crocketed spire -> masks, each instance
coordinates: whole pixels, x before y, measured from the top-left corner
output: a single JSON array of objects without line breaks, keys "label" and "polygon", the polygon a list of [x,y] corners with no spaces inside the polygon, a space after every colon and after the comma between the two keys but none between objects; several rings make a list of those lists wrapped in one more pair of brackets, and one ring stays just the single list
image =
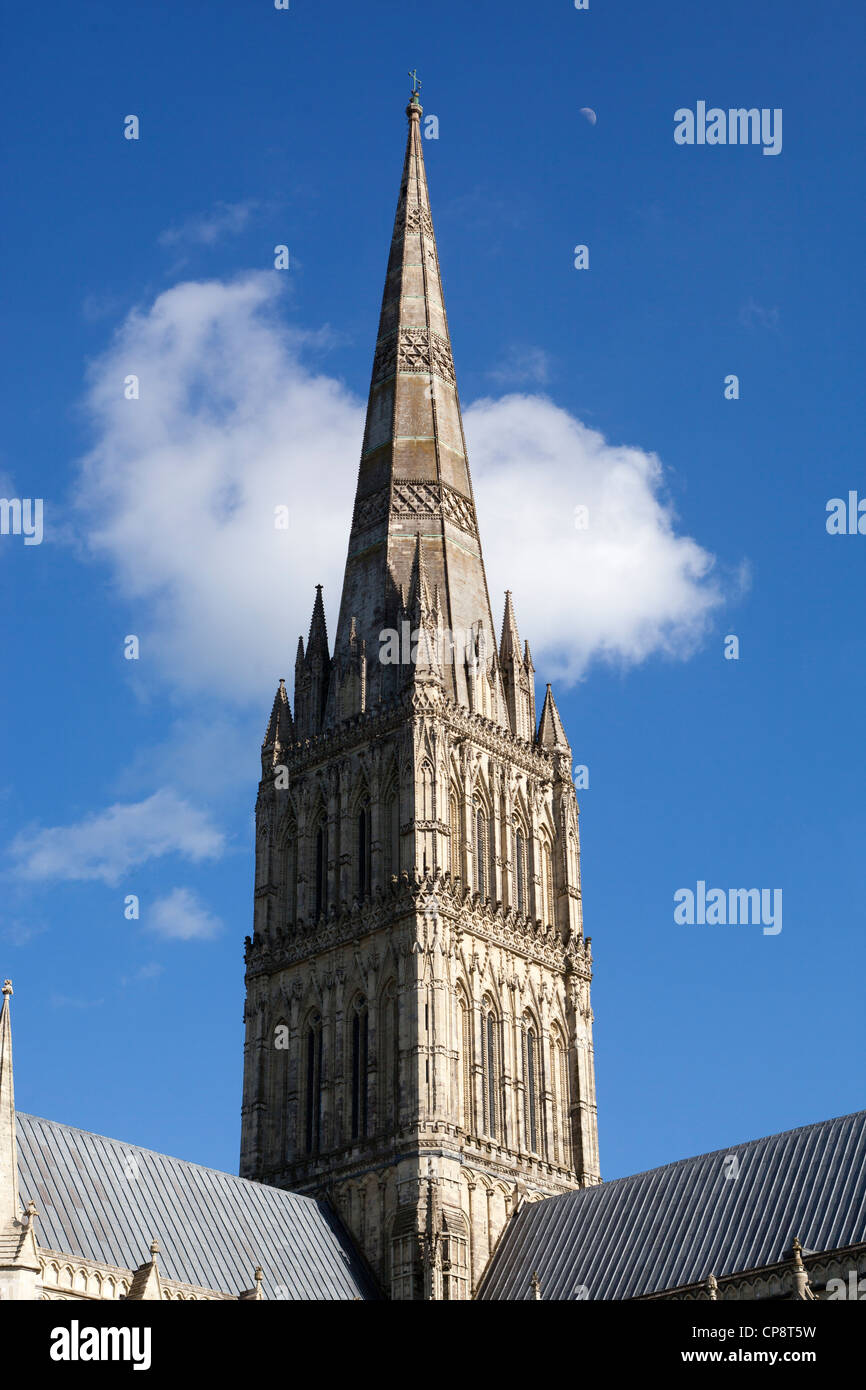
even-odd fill
[{"label": "crocketed spire", "polygon": [[[380,649],[380,631],[397,626],[402,588],[409,595],[415,571],[422,570],[431,596],[438,590],[441,626],[457,634],[459,651],[444,673],[446,695],[471,708],[464,656],[470,645],[480,646],[487,654],[495,683],[500,680],[494,663],[495,639],[475,511],[423,157],[420,104],[415,92],[406,110],[409,126],[400,191],[392,236],[372,372],[363,446],[335,648],[340,651],[354,617],[358,634],[367,643],[372,698],[380,688],[374,668]],[[501,690],[496,690],[484,712],[503,723],[506,719]]]}]

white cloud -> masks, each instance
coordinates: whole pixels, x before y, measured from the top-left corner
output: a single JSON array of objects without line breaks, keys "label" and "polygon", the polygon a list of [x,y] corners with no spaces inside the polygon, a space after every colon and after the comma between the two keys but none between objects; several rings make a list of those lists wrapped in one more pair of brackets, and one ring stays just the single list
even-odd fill
[{"label": "white cloud", "polygon": [[164,230],[157,239],[161,245],[174,245],[182,242],[211,245],[218,241],[222,236],[236,234],[246,226],[252,213],[258,205],[253,199],[232,204],[217,202],[209,213],[187,219],[178,225]]},{"label": "white cloud", "polygon": [[[308,629],[316,582],[324,582],[330,603],[337,601],[348,537],[363,422],[362,406],[338,381],[310,372],[299,360],[305,339],[282,328],[273,311],[282,287],[278,272],[263,272],[229,283],[184,283],[161,295],[148,312],[132,314],[103,358],[92,369],[88,402],[98,442],[83,464],[79,500],[90,521],[89,545],[111,562],[122,593],[131,601],[131,629],[142,635],[142,648],[175,687],[260,702],[281,675],[290,676],[298,634]],[[140,400],[127,402],[119,385],[130,372],[140,376]],[[288,530],[274,528],[275,507],[289,505]]]},{"label": "white cloud", "polygon": [[[92,367],[88,403],[96,443],[83,464],[78,495],[93,552],[109,561],[149,660],[174,690],[266,704],[279,675],[290,679],[297,634],[307,632],[315,582],[323,583],[332,624],[339,600],[363,426],[363,403],[339,381],[310,369],[305,359],[315,338],[285,329],[276,312],[284,285],[277,272],[259,272],[230,282],[183,283],[160,295],[151,307],[131,314],[107,352]],[[711,557],[695,540],[678,534],[658,458],[638,448],[612,445],[545,397],[524,394],[477,402],[465,414],[480,523],[497,622],[504,587],[512,588],[522,635],[529,638],[537,665],[572,682],[596,659],[635,664],[656,652],[685,657],[699,639],[720,596]],[[133,371],[140,379],[140,400],[125,401],[121,383]],[[589,530],[574,530],[574,507],[589,507]],[[289,505],[289,529],[274,528],[274,508]]]},{"label": "white cloud", "polygon": [[151,930],[164,938],[182,940],[199,940],[210,939],[222,929],[221,921],[209,913],[195,893],[186,888],[175,888],[167,895],[157,900],[145,915],[145,925]]},{"label": "white cloud", "polygon": [[[594,658],[630,665],[659,652],[683,658],[694,649],[721,594],[712,574],[714,558],[693,539],[676,534],[673,510],[665,500],[662,465],[655,455],[633,447],[614,445],[544,397],[513,395],[501,399],[476,402],[467,413],[466,427],[483,533],[486,566],[492,593],[511,588],[522,638],[528,637],[536,666],[542,657],[548,672],[570,683],[580,677]],[[587,529],[576,529],[575,508],[587,508]]]},{"label": "white cloud", "polygon": [[117,883],[123,874],[152,859],[175,853],[196,863],[220,856],[224,846],[224,837],[205,814],[168,789],[163,789],[137,803],[116,804],[73,825],[25,829],[16,836],[9,847],[16,875],[27,880],[98,880],[110,885]]}]

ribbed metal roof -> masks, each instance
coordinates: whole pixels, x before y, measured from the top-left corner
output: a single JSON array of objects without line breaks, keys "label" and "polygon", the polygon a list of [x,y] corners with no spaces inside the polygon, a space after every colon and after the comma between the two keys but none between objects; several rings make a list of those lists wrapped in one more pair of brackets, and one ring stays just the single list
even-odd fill
[{"label": "ribbed metal roof", "polygon": [[133,1270],[150,1258],[149,1245],[155,1236],[160,1245],[159,1268],[166,1278],[233,1295],[253,1287],[255,1266],[263,1268],[263,1295],[270,1299],[317,1300],[368,1298],[377,1296],[344,1231],[325,1203],[20,1112],[16,1114],[21,1202],[34,1200],[38,1209],[36,1236],[40,1246]]},{"label": "ribbed metal roof", "polygon": [[[806,1250],[828,1250],[866,1241],[866,1115],[865,1111],[743,1144],[522,1207],[504,1231],[478,1294],[481,1299],[529,1300],[534,1297],[531,1280],[537,1270],[543,1299],[627,1299],[703,1281],[711,1273],[721,1276],[769,1265],[789,1257],[795,1237]],[[736,1157],[737,1177],[725,1177],[734,1167],[729,1156]]]}]

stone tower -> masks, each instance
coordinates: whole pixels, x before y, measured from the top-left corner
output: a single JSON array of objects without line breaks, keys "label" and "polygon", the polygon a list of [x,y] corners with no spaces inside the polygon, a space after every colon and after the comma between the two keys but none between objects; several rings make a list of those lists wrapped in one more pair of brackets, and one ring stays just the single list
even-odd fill
[{"label": "stone tower", "polygon": [[509,1213],[519,1204],[599,1181],[590,997],[591,951],[582,929],[578,819],[569,745],[549,686],[538,722],[530,647],[521,645],[510,593],[506,595],[500,643],[496,644],[467,458],[423,160],[418,96],[408,106],[408,139],[384,291],[338,623],[331,653],[320,585],[306,645],[298,639],[293,711],[281,680],[266,733],[257,806],[254,932],[246,947],[246,1026],[241,1175],[331,1199],[391,1298],[460,1300],[471,1296]]}]

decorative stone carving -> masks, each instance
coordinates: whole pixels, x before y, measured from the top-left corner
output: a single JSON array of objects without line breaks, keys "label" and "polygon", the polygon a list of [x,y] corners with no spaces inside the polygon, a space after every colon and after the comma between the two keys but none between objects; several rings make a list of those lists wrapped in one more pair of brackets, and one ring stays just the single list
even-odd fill
[{"label": "decorative stone carving", "polygon": [[417,204],[410,204],[406,212],[405,227],[408,232],[422,231],[426,235],[430,237],[434,235],[432,220],[428,211]]},{"label": "decorative stone carving", "polygon": [[447,340],[429,332],[426,327],[410,326],[401,328],[378,343],[374,357],[371,385],[375,387],[398,371],[407,373],[430,374],[437,376],[453,385],[456,381],[451,350]]},{"label": "decorative stone carving", "polygon": [[395,480],[393,489],[383,488],[357,504],[353,521],[353,534],[363,531],[379,522],[390,511],[393,516],[400,518],[443,518],[472,536],[478,536],[473,504],[470,499],[448,485],[422,480]]}]

